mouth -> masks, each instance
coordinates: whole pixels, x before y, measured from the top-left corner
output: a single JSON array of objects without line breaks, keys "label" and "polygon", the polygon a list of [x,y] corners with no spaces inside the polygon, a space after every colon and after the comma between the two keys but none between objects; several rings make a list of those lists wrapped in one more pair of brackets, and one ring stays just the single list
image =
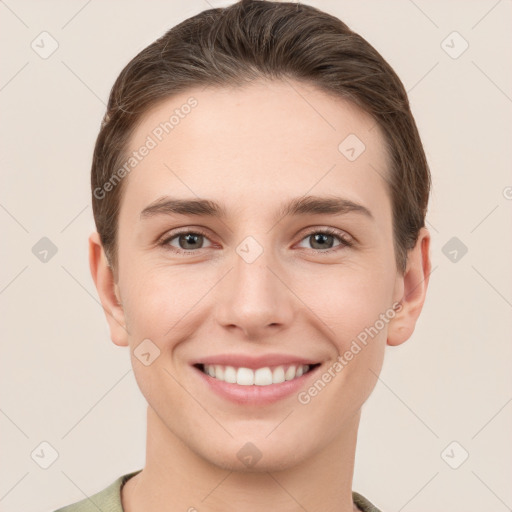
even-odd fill
[{"label": "mouth", "polygon": [[199,384],[207,394],[211,393],[223,399],[244,407],[257,406],[269,406],[282,400],[291,398],[299,393],[302,388],[308,384],[320,370],[323,363],[317,360],[286,353],[249,354],[231,353],[206,356],[189,363],[195,374],[199,379]]},{"label": "mouth", "polygon": [[193,366],[206,375],[218,381],[230,384],[236,384],[240,386],[254,386],[261,387],[279,384],[296,380],[311,372],[321,364],[287,364],[275,366],[268,366],[256,368],[239,367],[217,364],[208,364],[198,363]]}]

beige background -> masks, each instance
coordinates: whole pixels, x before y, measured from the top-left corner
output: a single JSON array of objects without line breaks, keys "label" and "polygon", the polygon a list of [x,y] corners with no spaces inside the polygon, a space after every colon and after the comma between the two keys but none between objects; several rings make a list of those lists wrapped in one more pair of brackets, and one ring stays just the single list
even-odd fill
[{"label": "beige background", "polygon": [[[0,223],[2,230],[0,289],[2,329],[0,420],[1,442],[0,511],[48,512],[101,490],[120,475],[143,467],[145,454],[145,403],[136,385],[126,350],[111,343],[87,264],[87,237],[93,228],[88,177],[93,146],[111,86],[121,69],[136,53],[181,20],[209,7],[222,5],[215,1],[8,1],[0,2],[0,39],[3,61],[0,73],[1,143]],[[353,486],[386,512],[504,511],[511,508],[512,445],[511,326],[512,289],[511,252],[512,30],[511,0],[451,1],[317,1],[309,2],[341,18],[374,45],[397,71],[407,88],[432,169],[434,188],[428,220],[433,236],[433,271],[426,307],[411,341],[388,351],[381,379],[364,409]],[[42,31],[48,31],[60,47],[44,60],[30,46]],[[45,471],[30,456],[46,440],[58,453],[58,459]],[[44,236],[57,246],[57,253],[44,264],[31,249]],[[454,263],[441,250],[455,236],[469,251]],[[463,40],[452,37],[440,44],[455,30],[470,44],[456,60],[446,53],[462,49]],[[448,466],[459,461],[464,448],[470,456],[457,470]],[[440,454],[453,440],[460,443],[443,458]]]}]

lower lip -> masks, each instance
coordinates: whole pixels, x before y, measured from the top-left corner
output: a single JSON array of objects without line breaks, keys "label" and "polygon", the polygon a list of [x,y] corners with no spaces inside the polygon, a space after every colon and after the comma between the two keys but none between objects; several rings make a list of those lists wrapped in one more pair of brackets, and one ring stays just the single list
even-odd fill
[{"label": "lower lip", "polygon": [[247,386],[230,383],[216,379],[206,374],[198,368],[194,367],[193,368],[207,385],[216,393],[222,397],[238,404],[261,405],[271,404],[287,397],[293,394],[297,394],[304,386],[306,381],[318,370],[319,365],[300,377],[281,383],[262,386],[251,385]]}]

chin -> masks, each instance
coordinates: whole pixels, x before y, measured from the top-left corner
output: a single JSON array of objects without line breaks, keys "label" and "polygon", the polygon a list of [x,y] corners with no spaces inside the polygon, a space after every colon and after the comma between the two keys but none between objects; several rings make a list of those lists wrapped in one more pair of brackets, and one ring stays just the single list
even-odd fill
[{"label": "chin", "polygon": [[[213,465],[222,469],[242,473],[260,473],[286,470],[302,463],[307,457],[307,448],[298,439],[296,443],[288,434],[286,443],[277,435],[273,440],[252,436],[246,436],[242,438],[231,439],[223,445],[219,445],[218,449],[212,453],[211,448],[198,450],[196,454]],[[314,446],[310,450],[314,452]]]}]

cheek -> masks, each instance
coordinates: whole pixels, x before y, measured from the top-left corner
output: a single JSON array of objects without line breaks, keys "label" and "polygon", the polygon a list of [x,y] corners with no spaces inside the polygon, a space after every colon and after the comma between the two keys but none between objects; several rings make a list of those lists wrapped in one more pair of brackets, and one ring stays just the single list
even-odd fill
[{"label": "cheek", "polygon": [[202,266],[184,265],[174,266],[163,264],[140,261],[133,264],[131,269],[126,267],[123,295],[124,312],[128,325],[132,327],[130,331],[132,338],[146,338],[154,339],[156,343],[168,343],[170,339],[174,339],[183,336],[187,323],[188,316],[195,308],[200,307],[199,301],[216,283],[214,272],[209,273]]},{"label": "cheek", "polygon": [[389,312],[392,302],[394,274],[388,269],[376,263],[370,268],[348,266],[331,267],[320,274],[310,275],[306,278],[304,273],[297,274],[295,281],[297,295],[306,299],[305,304],[325,325],[327,337],[335,339],[340,350],[366,328],[374,325],[381,315]]},{"label": "cheek", "polygon": [[[358,410],[374,389],[383,362],[386,343],[388,326],[394,315],[392,307],[392,295],[394,274],[387,269],[381,268],[376,264],[373,269],[359,270],[345,268],[339,272],[332,272],[329,277],[314,279],[315,287],[310,286],[309,300],[307,304],[319,320],[316,325],[322,325],[323,331],[334,349],[332,358],[318,377],[321,382],[315,381],[312,387],[305,390],[300,398],[305,400],[299,403],[310,403],[309,410],[313,416],[321,417],[325,413],[325,423],[332,426],[331,435],[334,436],[344,421]],[[304,294],[306,290],[305,286],[300,293]]]}]

